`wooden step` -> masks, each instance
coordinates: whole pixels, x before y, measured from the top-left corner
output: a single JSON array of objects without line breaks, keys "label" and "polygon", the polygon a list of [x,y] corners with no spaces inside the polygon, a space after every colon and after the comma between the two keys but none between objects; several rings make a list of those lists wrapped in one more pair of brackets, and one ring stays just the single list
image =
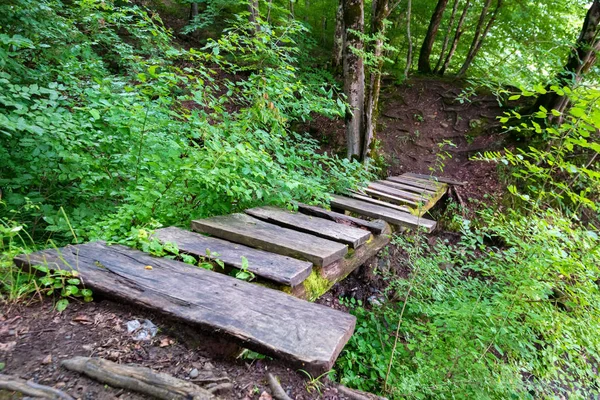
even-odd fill
[{"label": "wooden step", "polygon": [[405,212],[410,213],[412,209],[405,205],[398,205],[388,202],[380,200],[370,197],[365,194],[353,193],[349,193],[349,197],[362,201],[390,208],[401,212]]},{"label": "wooden step", "polygon": [[438,182],[428,181],[410,177],[402,176],[392,176],[385,179],[389,181],[415,186],[416,187],[425,189],[436,192],[442,187]]},{"label": "wooden step", "polygon": [[402,176],[420,179],[437,182],[445,183],[453,185],[466,185],[467,182],[454,180],[449,178],[434,176],[422,174],[410,173],[406,173]]},{"label": "wooden step", "polygon": [[276,207],[265,206],[251,209],[245,211],[247,214],[264,221],[292,229],[298,231],[308,233],[323,238],[346,244],[352,248],[356,248],[366,242],[371,236],[370,232],[364,230],[341,224],[325,219],[311,216],[300,213],[295,213]]},{"label": "wooden step", "polygon": [[416,203],[427,203],[430,197],[429,195],[425,194],[418,194],[399,189],[384,185],[376,183],[370,183],[368,188],[382,192],[393,196],[410,200]]},{"label": "wooden step", "polygon": [[413,208],[418,206],[418,203],[407,199],[392,195],[388,194],[388,193],[376,190],[369,188],[365,188],[365,194],[374,199],[378,199],[387,203],[398,205],[405,205],[409,206]]},{"label": "wooden step", "polygon": [[387,186],[393,188],[411,192],[416,194],[425,195],[431,195],[435,194],[435,190],[421,188],[408,184],[404,184],[386,180],[377,181],[378,184]]},{"label": "wooden step", "polygon": [[192,220],[192,229],[201,233],[205,233],[238,243],[283,255],[307,260],[318,266],[325,266],[345,256],[349,250],[347,246],[336,242],[264,222],[245,214],[238,213],[229,215],[200,220]]},{"label": "wooden step", "polygon": [[293,258],[256,249],[239,244],[233,243],[220,239],[206,236],[174,227],[158,229],[153,236],[162,242],[171,242],[176,244],[180,251],[198,257],[205,257],[211,259],[217,258],[227,265],[240,269],[242,268],[242,256],[248,260],[248,270],[260,277],[289,286],[296,286],[306,279],[310,275],[313,266],[311,262],[298,260]]},{"label": "wooden step", "polygon": [[331,204],[335,207],[373,218],[383,219],[391,224],[399,226],[403,226],[412,228],[423,227],[429,232],[433,231],[436,225],[435,221],[415,216],[409,213],[397,210],[391,208],[352,198],[334,195]]},{"label": "wooden step", "polygon": [[329,211],[319,207],[306,205],[307,204],[298,203],[298,211],[304,214],[310,215],[331,220],[336,222],[369,230],[372,234],[379,235],[385,230],[385,222],[381,220],[370,221],[357,218],[340,213]]},{"label": "wooden step", "polygon": [[81,245],[70,246],[57,250],[53,249],[16,257],[14,262],[28,272],[30,265],[47,265],[52,269],[77,270],[82,281],[96,295],[103,295],[165,314],[202,329],[217,332],[261,353],[288,360],[296,367],[319,373],[329,370],[354,330],[355,318],[348,314],[320,305],[304,301],[276,290],[238,280],[232,277],[164,258],[156,258],[142,252],[118,245],[109,246],[102,242],[94,242]]}]

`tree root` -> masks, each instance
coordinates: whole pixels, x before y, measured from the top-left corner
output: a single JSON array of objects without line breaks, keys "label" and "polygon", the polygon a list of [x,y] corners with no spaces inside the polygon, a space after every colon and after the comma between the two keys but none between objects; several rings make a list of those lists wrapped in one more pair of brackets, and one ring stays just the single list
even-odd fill
[{"label": "tree root", "polygon": [[85,374],[89,377],[105,383],[111,386],[122,388],[146,394],[160,399],[169,400],[215,400],[216,398],[211,392],[189,382],[175,378],[167,374],[155,372],[148,368],[136,366],[129,366],[121,365],[99,358],[75,357],[64,361],[60,364],[69,370]]},{"label": "tree root", "polygon": [[270,373],[268,373],[267,378],[268,378],[268,382],[272,392],[272,396],[277,400],[292,400],[286,393],[283,389],[275,376]]},{"label": "tree root", "polygon": [[13,376],[0,374],[0,389],[10,391],[15,391],[28,396],[39,398],[57,400],[74,400],[74,398],[62,391],[48,386],[38,384],[31,381],[27,381]]}]

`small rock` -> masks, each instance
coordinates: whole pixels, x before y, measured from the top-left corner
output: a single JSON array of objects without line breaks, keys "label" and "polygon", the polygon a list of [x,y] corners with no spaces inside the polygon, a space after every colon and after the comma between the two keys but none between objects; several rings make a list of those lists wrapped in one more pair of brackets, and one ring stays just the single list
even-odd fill
[{"label": "small rock", "polygon": [[272,397],[268,392],[264,391],[260,394],[259,400],[272,400]]},{"label": "small rock", "polygon": [[94,350],[94,346],[92,345],[84,345],[82,346],[83,350],[88,351],[92,351]]},{"label": "small rock", "polygon": [[384,303],[383,302],[381,299],[374,295],[371,296],[367,298],[367,300],[371,305],[376,306],[380,306]]},{"label": "small rock", "polygon": [[42,364],[45,365],[47,365],[52,363],[52,356],[53,355],[49,354],[42,360]]},{"label": "small rock", "polygon": [[190,371],[189,376],[192,380],[193,379],[197,378],[199,376],[199,372],[197,368],[194,368]]},{"label": "small rock", "polygon": [[210,370],[214,369],[214,366],[209,362],[207,362],[204,366],[203,368],[206,370]]},{"label": "small rock", "polygon": [[66,383],[64,382],[58,382],[55,386],[55,388],[59,389],[65,387],[66,385]]},{"label": "small rock", "polygon": [[449,126],[449,124],[443,122],[439,124],[441,125],[440,126],[443,128],[447,129]]}]

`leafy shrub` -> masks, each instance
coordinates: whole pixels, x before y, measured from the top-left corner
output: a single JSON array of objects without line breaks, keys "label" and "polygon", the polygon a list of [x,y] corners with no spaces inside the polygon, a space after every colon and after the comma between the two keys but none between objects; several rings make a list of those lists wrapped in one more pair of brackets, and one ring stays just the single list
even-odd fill
[{"label": "leafy shrub", "polygon": [[[358,317],[357,330],[335,366],[341,382],[365,390],[390,393],[393,398],[552,398],[559,396],[574,398],[590,398],[598,395],[600,381],[597,375],[600,345],[597,333],[600,328],[600,239],[596,232],[577,225],[556,211],[548,210],[526,216],[514,211],[504,214],[485,211],[481,216],[483,228],[473,228],[467,220],[462,221],[462,237],[457,244],[438,242],[431,250],[424,237],[395,237],[394,242],[408,252],[407,263],[412,272],[409,280],[392,278],[387,303],[369,310],[359,306],[352,311]],[[398,327],[398,343],[394,345]]]}]

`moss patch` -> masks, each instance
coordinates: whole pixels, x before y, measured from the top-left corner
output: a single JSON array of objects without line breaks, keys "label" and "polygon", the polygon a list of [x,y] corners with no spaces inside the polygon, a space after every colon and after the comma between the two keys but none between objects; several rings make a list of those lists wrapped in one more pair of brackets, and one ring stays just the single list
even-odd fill
[{"label": "moss patch", "polygon": [[319,268],[314,267],[312,271],[308,278],[302,283],[306,291],[306,299],[311,302],[314,301],[329,290],[333,286],[334,282],[332,282],[321,276],[319,272]]}]

